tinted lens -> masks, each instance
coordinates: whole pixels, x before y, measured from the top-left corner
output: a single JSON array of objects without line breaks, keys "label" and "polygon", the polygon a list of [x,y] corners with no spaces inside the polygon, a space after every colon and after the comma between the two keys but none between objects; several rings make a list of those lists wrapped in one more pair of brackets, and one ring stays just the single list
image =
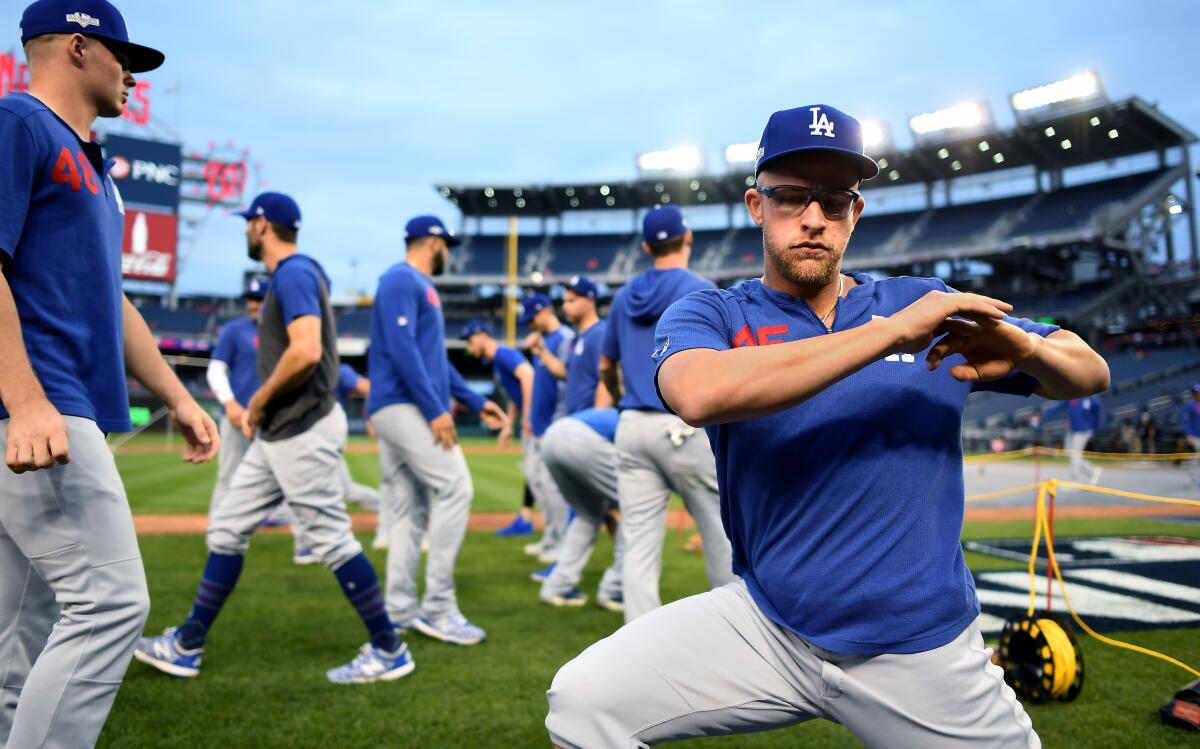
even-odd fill
[{"label": "tinted lens", "polygon": [[824,191],[821,200],[822,208],[827,218],[834,219],[845,218],[849,213],[855,201],[855,195],[849,191],[835,189]]},{"label": "tinted lens", "polygon": [[770,194],[771,199],[776,208],[790,215],[798,215],[804,211],[810,203],[813,196],[812,191],[806,188],[792,187],[775,187]]}]

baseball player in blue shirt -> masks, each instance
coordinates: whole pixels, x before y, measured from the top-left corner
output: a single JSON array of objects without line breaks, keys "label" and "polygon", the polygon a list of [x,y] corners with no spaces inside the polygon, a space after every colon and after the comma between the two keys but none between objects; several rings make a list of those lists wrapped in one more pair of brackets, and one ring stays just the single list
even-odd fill
[{"label": "baseball player in blue shirt", "polygon": [[[545,466],[542,454],[545,432],[555,420],[565,414],[565,386],[547,366],[548,361],[561,363],[566,357],[575,338],[574,332],[559,321],[549,297],[534,292],[523,299],[519,323],[532,329],[521,345],[533,356],[534,381],[528,428],[532,438],[531,452],[527,462],[527,474],[531,490],[544,515],[545,526],[541,540],[525,547],[525,553],[538,556],[540,562],[553,564],[557,556],[558,546],[566,532],[569,521],[569,506]],[[539,583],[551,568],[533,573]]]},{"label": "baseball player in blue shirt", "polygon": [[213,511],[207,535],[209,553],[191,611],[180,626],[168,628],[163,635],[138,641],[136,658],[174,677],[197,677],[205,643],[215,621],[238,582],[251,536],[267,515],[286,499],[306,545],[333,573],[368,631],[369,640],[352,661],[325,674],[332,683],[347,684],[399,679],[412,671],[415,665],[387,615],[376,572],[352,532],[340,469],[347,437],[347,418],[335,396],[339,365],[329,280],[315,258],[299,253],[296,243],[302,219],[297,202],[283,193],[269,192],[257,196],[245,212],[248,254],[252,260],[263,262],[273,275],[259,316],[257,365],[260,384],[243,411],[242,432],[250,443],[225,493]]},{"label": "baseball player in blue shirt", "polygon": [[623,558],[624,610],[627,623],[660,605],[659,584],[668,501],[673,491],[681,496],[703,539],[707,573],[711,585],[716,588],[735,579],[731,569],[731,546],[721,525],[716,468],[707,436],[665,410],[655,391],[652,358],[655,327],[664,311],[674,302],[693,291],[714,288],[712,283],[687,270],[693,239],[682,212],[673,205],[660,205],[649,211],[643,219],[643,248],[653,259],[653,267],[635,277],[613,297],[599,365],[601,379],[622,411],[615,441],[618,458],[620,508],[625,545]]},{"label": "baseball player in blue shirt", "polygon": [[136,74],[157,68],[165,57],[159,52],[130,42],[120,11],[104,0],[40,0],[26,7],[19,24],[30,76],[28,91],[0,98],[0,446],[6,465],[0,474],[0,745],[11,747],[70,747],[95,745],[150,609],[146,582],[128,501],[104,434],[131,430],[126,375],[137,379],[167,406],[187,443],[182,459],[195,463],[210,460],[219,448],[218,430],[165,363],[143,318],[122,292],[121,259],[124,206],[99,145],[89,139],[95,118],[120,116]]},{"label": "baseball player in blue shirt", "polygon": [[[391,503],[388,551],[387,608],[399,628],[414,628],[429,637],[464,646],[479,643],[487,636],[484,630],[468,621],[458,608],[453,569],[467,530],[473,487],[450,409],[452,398],[477,412],[490,429],[501,429],[508,420],[500,407],[471,390],[448,359],[441,301],[431,279],[444,270],[450,247],[460,241],[436,216],[417,216],[405,226],[406,260],[389,268],[380,278],[372,312],[371,341],[368,361],[371,390],[367,406],[370,421],[379,438],[381,475],[388,478],[383,501]],[[427,535],[429,545],[424,598],[417,599],[417,577],[422,537]]]},{"label": "baseball player in blue shirt", "polygon": [[559,672],[550,691],[549,735],[562,747],[643,746],[685,737],[767,730],[821,717],[840,722],[870,747],[1038,747],[1041,743],[979,633],[979,605],[960,545],[964,502],[960,413],[973,388],[1062,399],[1087,396],[1108,387],[1108,365],[1077,336],[1052,326],[1006,317],[1012,306],[984,296],[956,293],[938,279],[898,278],[877,281],[867,274],[841,273],[841,260],[865,203],[856,189],[879,170],[863,153],[859,122],[828,105],[814,105],[773,114],[760,141],[755,186],[745,193],[748,213],[763,229],[765,273],[732,289],[699,291],[670,307],[657,327],[656,382],[664,404],[711,436],[720,478],[722,517],[734,547],[735,583],[659,608],[588,649]]},{"label": "baseball player in blue shirt", "polygon": [[1104,410],[1100,399],[1094,396],[1087,396],[1057,403],[1043,411],[1040,417],[1043,423],[1065,410],[1068,416],[1068,427],[1064,445],[1069,457],[1071,480],[1097,484],[1102,474],[1102,468],[1093,465],[1083,457],[1082,453],[1093,436],[1102,430],[1104,423]]},{"label": "baseball player in blue shirt", "polygon": [[[1185,440],[1189,450],[1195,452],[1200,452],[1200,383],[1195,383],[1191,388],[1191,400],[1182,406],[1180,416],[1181,424],[1184,430]],[[1193,457],[1189,462],[1189,472],[1196,488],[1200,489],[1200,457]]]},{"label": "baseball player in blue shirt", "polygon": [[[489,324],[482,320],[472,320],[465,325],[461,335],[467,346],[468,354],[477,358],[486,364],[490,362],[497,382],[508,398],[507,413],[508,423],[499,431],[498,442],[500,447],[507,448],[511,443],[513,426],[518,423],[528,426],[534,376],[534,370],[521,352],[515,348],[499,345]],[[496,531],[499,536],[524,536],[533,534],[532,502],[521,508],[518,514],[509,525]],[[522,471],[527,474],[527,465],[532,449],[532,437],[523,430],[522,441],[524,456]],[[527,488],[525,494],[530,495]]]}]

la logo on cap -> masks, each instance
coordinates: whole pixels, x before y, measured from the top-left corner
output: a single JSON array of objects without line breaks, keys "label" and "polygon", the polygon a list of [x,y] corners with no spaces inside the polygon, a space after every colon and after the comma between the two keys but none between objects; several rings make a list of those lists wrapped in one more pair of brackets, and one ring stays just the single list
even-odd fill
[{"label": "la logo on cap", "polygon": [[828,118],[826,114],[822,112],[820,107],[809,108],[813,115],[813,119],[810,125],[810,131],[813,136],[824,135],[825,137],[834,138],[834,125]]},{"label": "la logo on cap", "polygon": [[65,16],[66,22],[79,24],[83,28],[90,26],[100,27],[100,23],[99,19],[92,17],[88,13],[76,12]]}]

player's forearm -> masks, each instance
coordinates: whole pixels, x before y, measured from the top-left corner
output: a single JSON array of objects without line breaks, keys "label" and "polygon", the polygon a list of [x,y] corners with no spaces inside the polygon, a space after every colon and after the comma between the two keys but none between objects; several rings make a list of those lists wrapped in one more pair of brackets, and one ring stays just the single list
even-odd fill
[{"label": "player's forearm", "polygon": [[602,383],[598,383],[595,394],[594,401],[594,407],[598,409],[613,408],[616,404],[606,386]]},{"label": "player's forearm", "polygon": [[619,361],[609,359],[602,355],[599,367],[599,374],[602,385],[607,389],[614,403],[619,403],[622,397],[619,370]]},{"label": "player's forearm", "polygon": [[567,376],[566,368],[562,361],[547,349],[543,348],[539,353],[539,357],[545,367],[556,379],[565,380]]},{"label": "player's forearm", "polygon": [[743,347],[723,351],[696,349],[675,354],[663,364],[658,374],[659,387],[666,402],[684,421],[693,426],[704,426],[757,418],[791,408],[891,352],[898,339],[885,318],[846,331],[777,345]]},{"label": "player's forearm", "polygon": [[158,348],[152,333],[138,310],[128,299],[124,296],[122,325],[125,365],[129,374],[144,386],[170,409],[174,410],[192,398],[175,373],[166,362]]},{"label": "player's forearm", "polygon": [[42,387],[30,363],[24,343],[19,318],[11,290],[4,276],[0,273],[0,351],[5,352],[0,358],[0,399],[10,414],[18,413],[28,404],[45,401],[46,397]]},{"label": "player's forearm", "polygon": [[1079,337],[1067,331],[1060,330],[1045,338],[1032,358],[1023,363],[1020,369],[1035,378],[1039,384],[1037,393],[1051,399],[1064,400],[1092,395],[1106,390],[1110,383],[1110,375],[1107,363]]},{"label": "player's forearm", "polygon": [[262,383],[255,397],[261,400],[264,407],[281,395],[295,390],[307,382],[320,364],[319,358],[315,361],[308,351],[292,343],[287,347],[269,378]]}]

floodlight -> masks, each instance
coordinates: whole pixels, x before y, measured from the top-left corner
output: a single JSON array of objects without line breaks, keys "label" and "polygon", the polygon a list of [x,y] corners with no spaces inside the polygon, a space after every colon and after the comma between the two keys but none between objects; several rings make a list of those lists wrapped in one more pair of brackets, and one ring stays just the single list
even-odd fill
[{"label": "floodlight", "polygon": [[699,148],[693,145],[683,145],[675,148],[638,154],[637,165],[639,169],[645,172],[693,172],[699,169],[703,162],[703,157]]}]

